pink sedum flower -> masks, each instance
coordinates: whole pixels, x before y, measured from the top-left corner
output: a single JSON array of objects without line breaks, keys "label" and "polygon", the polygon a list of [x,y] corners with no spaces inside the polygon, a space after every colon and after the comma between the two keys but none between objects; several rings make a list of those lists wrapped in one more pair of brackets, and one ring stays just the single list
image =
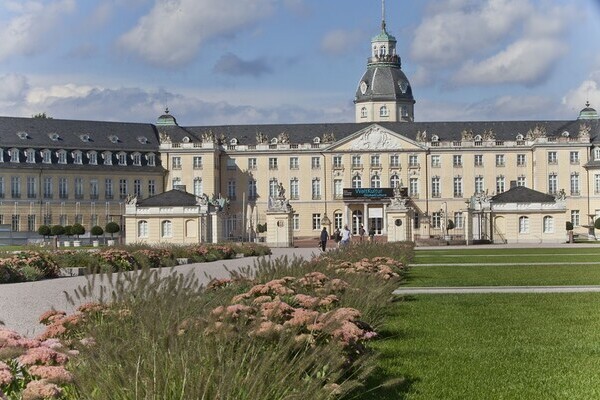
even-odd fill
[{"label": "pink sedum flower", "polygon": [[35,380],[28,383],[27,386],[23,392],[22,397],[23,400],[43,400],[57,398],[62,394],[62,390],[55,384],[42,379],[43,380]]}]

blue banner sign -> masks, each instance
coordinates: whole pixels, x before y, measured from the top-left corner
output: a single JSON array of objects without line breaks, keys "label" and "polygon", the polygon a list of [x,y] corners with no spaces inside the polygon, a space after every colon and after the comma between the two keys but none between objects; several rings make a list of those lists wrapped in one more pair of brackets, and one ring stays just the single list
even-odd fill
[{"label": "blue banner sign", "polygon": [[343,188],[343,199],[358,199],[362,198],[367,199],[375,199],[390,198],[394,196],[394,188]]}]

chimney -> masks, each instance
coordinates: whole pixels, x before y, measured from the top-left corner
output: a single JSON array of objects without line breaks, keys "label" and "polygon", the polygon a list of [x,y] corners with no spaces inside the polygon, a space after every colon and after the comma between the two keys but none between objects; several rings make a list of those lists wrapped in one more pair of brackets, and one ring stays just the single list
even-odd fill
[{"label": "chimney", "polygon": [[513,180],[511,180],[510,183],[510,189],[512,189],[518,186],[517,183],[517,181]]}]

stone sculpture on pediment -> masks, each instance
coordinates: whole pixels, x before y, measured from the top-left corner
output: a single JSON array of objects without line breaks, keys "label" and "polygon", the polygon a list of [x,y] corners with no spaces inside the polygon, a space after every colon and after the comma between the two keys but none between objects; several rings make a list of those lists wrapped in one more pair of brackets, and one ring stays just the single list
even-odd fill
[{"label": "stone sculpture on pediment", "polygon": [[555,200],[560,201],[562,201],[566,199],[567,195],[566,196],[566,191],[563,189],[561,189],[555,196]]},{"label": "stone sculpture on pediment", "polygon": [[137,196],[135,195],[130,194],[126,196],[125,203],[128,205],[137,205]]},{"label": "stone sculpture on pediment", "polygon": [[209,130],[202,133],[201,138],[203,143],[214,143],[215,137],[214,132],[213,134],[212,130]]},{"label": "stone sculpture on pediment", "polygon": [[288,144],[289,142],[289,135],[285,132],[283,132],[278,135],[278,143],[284,144]]},{"label": "stone sculpture on pediment", "polygon": [[472,130],[470,128],[467,132],[467,130],[463,130],[461,133],[461,140],[464,141],[473,141],[473,139],[474,135]]},{"label": "stone sculpture on pediment", "polygon": [[400,148],[400,143],[389,135],[388,133],[379,127],[372,127],[363,133],[360,138],[355,141],[352,146],[352,150],[377,150],[396,149]]},{"label": "stone sculpture on pediment", "polygon": [[163,143],[167,144],[171,144],[172,142],[171,137],[165,132],[160,132],[160,143],[163,144]]},{"label": "stone sculpture on pediment", "polygon": [[526,135],[526,140],[535,140],[539,138],[545,138],[546,136],[546,129],[544,126],[536,125],[536,126],[528,131]]},{"label": "stone sculpture on pediment", "polygon": [[197,204],[203,206],[207,206],[209,203],[209,199],[208,195],[204,194],[201,194],[203,195],[197,197]]},{"label": "stone sculpture on pediment", "polygon": [[217,143],[221,145],[227,143],[227,137],[223,132],[221,133],[220,133],[216,141]]},{"label": "stone sculpture on pediment", "polygon": [[482,135],[482,139],[485,141],[491,141],[495,140],[496,137],[494,131],[491,129],[487,130],[484,130],[483,134]]},{"label": "stone sculpture on pediment", "polygon": [[427,131],[425,130],[422,131],[418,130],[416,136],[416,141],[419,142],[426,142],[427,140]]},{"label": "stone sculpture on pediment", "polygon": [[322,142],[325,143],[331,143],[335,142],[335,135],[332,133],[324,133],[323,136]]},{"label": "stone sculpture on pediment", "polygon": [[259,144],[266,144],[268,141],[268,137],[260,131],[256,133],[256,143]]},{"label": "stone sculpture on pediment", "polygon": [[588,124],[584,123],[582,124],[580,124],[578,136],[579,139],[589,139],[590,137],[591,128]]}]

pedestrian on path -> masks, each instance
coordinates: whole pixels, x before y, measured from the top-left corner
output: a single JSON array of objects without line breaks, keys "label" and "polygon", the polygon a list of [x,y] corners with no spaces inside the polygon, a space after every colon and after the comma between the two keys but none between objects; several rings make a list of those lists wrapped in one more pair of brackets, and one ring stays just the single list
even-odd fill
[{"label": "pedestrian on path", "polygon": [[326,246],[328,238],[329,240],[329,235],[325,226],[323,228],[320,235],[320,247],[323,252],[326,251]]},{"label": "pedestrian on path", "polygon": [[335,242],[338,248],[341,240],[341,236],[342,236],[339,228],[337,228],[334,232],[332,237]]},{"label": "pedestrian on path", "polygon": [[345,225],[342,231],[341,244],[342,247],[344,247],[348,245],[350,241],[351,233],[347,225]]},{"label": "pedestrian on path", "polygon": [[375,231],[375,227],[373,226],[371,226],[369,230],[369,241],[372,242],[374,241]]},{"label": "pedestrian on path", "polygon": [[359,239],[361,243],[362,241],[363,243],[366,232],[363,224],[361,224],[359,230]]}]

